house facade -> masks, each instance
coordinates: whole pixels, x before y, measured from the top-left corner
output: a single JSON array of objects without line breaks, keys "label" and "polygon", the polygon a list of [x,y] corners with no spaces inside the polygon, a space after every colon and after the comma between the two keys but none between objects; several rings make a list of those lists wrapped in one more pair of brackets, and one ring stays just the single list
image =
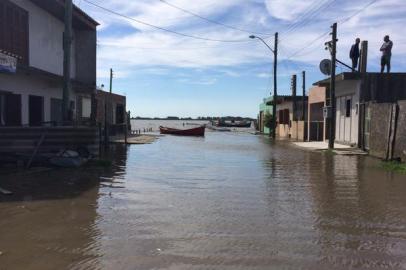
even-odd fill
[{"label": "house facade", "polygon": [[273,107],[272,102],[273,104],[273,97],[267,97],[269,98],[264,98],[262,103],[259,106],[258,125],[258,131],[263,134],[269,135],[270,133],[270,128],[266,127],[265,124],[265,117],[267,114],[272,115],[273,111],[272,112]]},{"label": "house facade", "polygon": [[309,91],[308,100],[308,120],[307,124],[308,128],[308,141],[323,141],[327,140],[328,136],[328,132],[327,123],[324,118],[323,109],[326,105],[326,98],[327,93],[326,91],[326,87],[313,86]]},{"label": "house facade", "polygon": [[307,107],[308,97],[296,96],[278,96],[278,100],[276,110],[277,124],[276,135],[282,138],[289,138],[302,141],[307,137],[307,125],[305,125],[305,119],[307,119]]},{"label": "house facade", "polygon": [[97,88],[95,96],[96,117],[95,121],[103,127],[106,123],[109,128],[110,135],[121,134],[125,132],[125,125],[129,120],[127,115],[126,106],[126,97],[122,95],[117,94],[104,91]]},{"label": "house facade", "polygon": [[[406,160],[406,73],[392,73],[386,74],[365,72],[367,73],[343,73],[336,76],[336,100],[335,141],[339,143],[351,145],[368,151],[371,155],[387,159],[399,159]],[[329,83],[330,79],[326,79],[313,84],[319,87],[326,88],[325,105],[330,105],[329,95],[330,95]],[[326,131],[328,131],[328,119],[323,118],[325,123]],[[319,105],[318,109],[320,114],[321,107]],[[309,125],[313,118],[309,118]],[[324,139],[328,139],[328,134]]]},{"label": "house facade", "polygon": [[[39,126],[49,122],[58,123],[62,121],[63,60],[64,1],[60,0],[0,0],[0,61],[0,66],[4,67],[0,69],[0,126]],[[69,94],[70,100],[70,116],[72,121],[90,119],[92,111],[91,100],[95,90],[96,82],[96,28],[99,24],[74,5],[73,14],[73,35],[71,61],[71,70],[72,90]]]}]

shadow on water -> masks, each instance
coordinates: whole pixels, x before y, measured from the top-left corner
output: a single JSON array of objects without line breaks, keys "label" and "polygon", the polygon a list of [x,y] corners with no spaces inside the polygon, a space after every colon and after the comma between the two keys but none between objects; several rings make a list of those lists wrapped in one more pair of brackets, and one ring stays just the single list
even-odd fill
[{"label": "shadow on water", "polygon": [[98,243],[102,234],[97,226],[98,214],[98,199],[102,194],[100,189],[103,185],[110,186],[115,184],[113,180],[115,176],[124,173],[127,159],[127,149],[123,147],[115,147],[109,153],[105,153],[104,158],[112,158],[113,166],[107,168],[88,166],[76,169],[54,169],[42,172],[1,176],[0,182],[2,187],[12,190],[15,194],[8,196],[0,196],[0,212],[2,217],[0,221],[0,269],[80,269],[83,264],[95,261],[100,257]]},{"label": "shadow on water", "polygon": [[9,202],[64,199],[77,197],[89,190],[96,188],[100,185],[100,182],[109,182],[115,175],[125,173],[127,154],[127,147],[120,145],[112,145],[108,151],[103,151],[101,159],[111,161],[111,165],[100,165],[95,162],[91,163],[79,168],[36,168],[26,171],[22,170],[11,174],[0,175],[0,186],[5,189],[13,192],[13,195],[0,195],[0,203]]}]

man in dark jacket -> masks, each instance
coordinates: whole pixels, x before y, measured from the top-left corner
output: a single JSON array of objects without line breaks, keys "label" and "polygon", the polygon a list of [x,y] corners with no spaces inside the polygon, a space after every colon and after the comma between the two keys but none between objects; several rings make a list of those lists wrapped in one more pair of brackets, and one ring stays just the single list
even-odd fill
[{"label": "man in dark jacket", "polygon": [[352,66],[353,72],[355,72],[358,65],[358,60],[360,56],[360,51],[359,46],[360,40],[358,37],[355,41],[355,44],[353,44],[350,51],[350,55],[349,55],[352,61]]}]

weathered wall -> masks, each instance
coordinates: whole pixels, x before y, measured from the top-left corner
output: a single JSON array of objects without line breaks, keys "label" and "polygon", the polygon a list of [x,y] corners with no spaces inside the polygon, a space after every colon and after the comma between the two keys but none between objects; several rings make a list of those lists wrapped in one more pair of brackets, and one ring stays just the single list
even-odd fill
[{"label": "weathered wall", "polygon": [[[50,106],[51,102],[51,98],[62,99],[62,84],[57,82],[50,81],[38,76],[33,76],[22,74],[0,74],[0,90],[11,92],[14,94],[21,94],[21,123],[24,125],[28,125],[29,121],[29,110],[28,99],[30,94],[44,97],[44,121],[51,121],[51,111]],[[70,100],[74,102],[76,101],[76,95],[73,90],[70,94]]]},{"label": "weathered wall", "polygon": [[[26,10],[29,14],[29,65],[36,68],[59,75],[63,75],[63,37],[64,23],[46,11],[40,8],[29,0],[10,0],[15,4]],[[75,79],[75,39],[73,39],[72,56],[71,60],[72,62],[71,77]]]},{"label": "weathered wall", "polygon": [[394,157],[396,158],[400,157],[404,163],[405,161],[406,163],[406,100],[401,100],[403,101],[398,101],[399,108],[399,112],[397,126],[395,145]]},{"label": "weathered wall", "polygon": [[116,111],[115,109],[118,104],[120,104],[124,105],[124,111],[126,111],[126,98],[127,97],[116,94],[98,90],[96,93],[95,97],[97,105],[95,106],[97,107],[96,112],[96,122],[100,123],[104,123],[105,115],[105,105],[107,100],[107,112],[108,110],[107,117],[108,123],[113,124],[115,124],[116,117],[115,116]]},{"label": "weathered wall", "polygon": [[306,127],[307,125],[305,121],[292,121],[291,132],[291,138],[295,140],[301,141],[305,141],[307,132]]},{"label": "weathered wall", "polygon": [[0,153],[32,153],[41,138],[42,134],[45,134],[44,140],[38,151],[41,152],[57,152],[62,149],[76,149],[80,146],[85,146],[94,155],[99,155],[99,131],[97,127],[26,127],[0,127]]},{"label": "weathered wall", "polygon": [[290,136],[290,130],[289,125],[285,124],[279,124],[277,128],[277,136],[281,137],[282,138],[289,138]]},{"label": "weathered wall", "polygon": [[76,31],[76,43],[75,41],[76,49],[76,79],[84,83],[91,85],[96,85],[96,40],[97,38],[96,31],[87,31],[83,30],[81,31]]},{"label": "weathered wall", "polygon": [[370,142],[369,151],[370,155],[381,158],[385,158],[386,156],[388,145],[388,134],[390,119],[390,114],[392,106],[392,103],[370,103],[369,106],[371,114],[370,133]]},{"label": "weathered wall", "polygon": [[[335,139],[340,142],[354,144],[358,143],[359,108],[359,103],[361,80],[349,80],[347,81],[341,81],[337,83],[336,88],[336,104],[337,108],[336,115],[336,130]],[[346,118],[346,108],[345,103],[347,99],[351,99],[351,116]]]}]

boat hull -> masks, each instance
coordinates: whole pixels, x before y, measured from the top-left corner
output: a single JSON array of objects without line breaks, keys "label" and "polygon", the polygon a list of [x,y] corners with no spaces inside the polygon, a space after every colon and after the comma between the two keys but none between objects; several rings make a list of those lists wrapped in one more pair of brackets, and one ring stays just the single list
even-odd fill
[{"label": "boat hull", "polygon": [[160,133],[162,134],[166,134],[184,136],[204,136],[205,134],[205,127],[203,126],[195,128],[182,130],[180,129],[169,128],[160,126]]}]

